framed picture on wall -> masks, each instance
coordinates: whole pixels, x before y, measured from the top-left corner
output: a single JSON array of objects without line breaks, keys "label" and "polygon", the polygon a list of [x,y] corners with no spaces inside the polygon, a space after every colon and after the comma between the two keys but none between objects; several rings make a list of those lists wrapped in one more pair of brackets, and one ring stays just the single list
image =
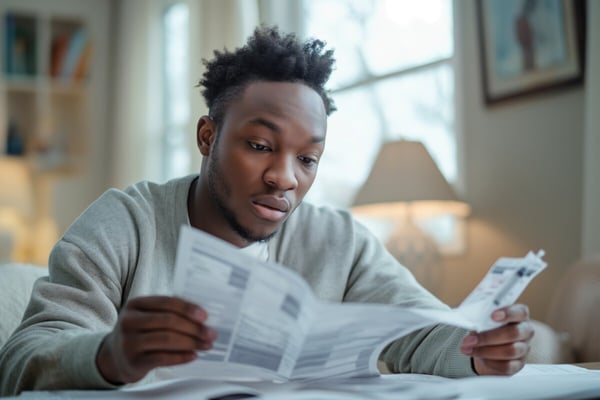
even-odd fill
[{"label": "framed picture on wall", "polygon": [[524,95],[579,83],[583,81],[583,59],[585,32],[585,18],[584,1],[580,0],[478,0],[479,35],[480,39],[484,98],[486,103],[490,104]]}]

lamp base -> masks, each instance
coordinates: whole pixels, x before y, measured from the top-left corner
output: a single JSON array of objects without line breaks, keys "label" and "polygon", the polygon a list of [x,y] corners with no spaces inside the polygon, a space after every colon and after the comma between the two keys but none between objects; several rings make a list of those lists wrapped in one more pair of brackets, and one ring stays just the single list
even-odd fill
[{"label": "lamp base", "polygon": [[419,283],[433,293],[439,293],[444,279],[443,275],[442,260],[440,252],[434,240],[422,230],[418,228],[410,218],[397,223],[395,228],[386,243],[387,249],[397,260],[411,271]]}]

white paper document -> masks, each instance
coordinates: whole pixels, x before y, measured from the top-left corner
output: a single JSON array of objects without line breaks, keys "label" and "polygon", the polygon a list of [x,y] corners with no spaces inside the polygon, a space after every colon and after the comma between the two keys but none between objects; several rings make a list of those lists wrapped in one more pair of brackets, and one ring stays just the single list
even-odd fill
[{"label": "white paper document", "polygon": [[457,379],[444,378],[436,376],[415,374],[400,374],[311,381],[291,381],[280,383],[261,381],[238,383],[213,381],[197,378],[179,378],[115,390],[36,391],[25,392],[13,399],[41,400],[56,399],[90,400],[165,399],[192,400],[229,400],[251,398],[267,400],[377,400],[420,399],[441,400],[445,399],[464,400],[546,400],[550,399],[565,400],[595,399],[600,398],[600,371],[593,371],[570,365],[527,364],[522,371],[511,377],[482,376]]},{"label": "white paper document", "polygon": [[500,258],[475,290],[458,308],[450,310],[438,310],[410,308],[381,304],[345,303],[325,303],[316,299],[307,283],[298,275],[286,267],[273,263],[264,263],[239,251],[236,247],[198,230],[184,226],[180,235],[177,254],[174,294],[204,308],[208,314],[207,324],[217,331],[218,336],[211,351],[199,352],[199,358],[191,363],[158,371],[164,377],[200,376],[204,379],[235,380],[271,380],[275,381],[327,379],[378,375],[377,360],[383,348],[393,340],[426,326],[442,323],[473,330],[485,330],[495,326],[489,315],[493,310],[510,304],[515,301],[533,277],[546,267],[541,255],[528,254],[525,258]]},{"label": "white paper document", "polygon": [[518,373],[511,377],[481,376],[453,380],[460,394],[458,399],[515,400],[564,400],[595,399],[600,398],[600,371],[591,370],[571,365],[560,364],[556,365],[550,364],[528,364]]},{"label": "white paper document", "polygon": [[484,278],[473,291],[460,305],[458,309],[461,313],[478,323],[478,330],[488,330],[496,327],[501,324],[491,320],[490,315],[494,310],[514,303],[527,286],[531,280],[545,268],[546,264],[542,259],[545,251],[541,250],[536,254],[530,252],[523,258],[501,258],[493,265]]}]

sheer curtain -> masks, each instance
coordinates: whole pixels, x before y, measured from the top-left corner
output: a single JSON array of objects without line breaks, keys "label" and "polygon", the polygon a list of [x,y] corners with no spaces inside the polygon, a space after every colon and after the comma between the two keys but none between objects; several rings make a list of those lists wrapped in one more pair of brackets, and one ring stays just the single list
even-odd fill
[{"label": "sheer curtain", "polygon": [[114,117],[110,143],[112,157],[110,186],[123,187],[142,179],[162,181],[172,177],[163,168],[165,129],[164,111],[165,105],[165,91],[164,64],[173,61],[165,58],[163,26],[165,12],[174,5],[179,4],[186,6],[188,14],[187,45],[186,57],[187,61],[187,90],[184,94],[190,109],[185,140],[181,146],[188,154],[187,173],[199,170],[200,161],[195,142],[195,128],[197,117],[207,113],[199,89],[195,87],[203,71],[202,58],[211,58],[214,49],[232,49],[241,45],[259,23],[259,10],[269,3],[256,0],[127,0],[116,3],[116,20],[117,26],[114,53],[112,113]]},{"label": "sheer curtain", "polygon": [[110,186],[123,187],[146,176],[145,165],[146,158],[145,141],[156,121],[152,117],[153,102],[151,97],[152,91],[150,83],[155,75],[152,50],[152,44],[157,42],[156,31],[153,27],[152,21],[158,12],[159,7],[163,6],[162,2],[138,0],[116,2],[116,33],[115,48],[113,49],[114,61],[113,73],[114,79],[112,106],[113,126],[110,145],[112,156]]}]

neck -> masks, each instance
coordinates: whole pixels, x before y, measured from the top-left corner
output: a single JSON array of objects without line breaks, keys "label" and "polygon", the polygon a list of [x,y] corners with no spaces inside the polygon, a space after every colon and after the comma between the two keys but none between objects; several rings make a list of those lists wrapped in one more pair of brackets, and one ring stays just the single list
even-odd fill
[{"label": "neck", "polygon": [[202,179],[202,175],[193,180],[188,193],[187,206],[190,225],[195,228],[203,231],[228,242],[238,247],[245,247],[253,243],[243,238],[232,229],[227,221],[223,216],[221,210],[209,193],[206,182]]}]

